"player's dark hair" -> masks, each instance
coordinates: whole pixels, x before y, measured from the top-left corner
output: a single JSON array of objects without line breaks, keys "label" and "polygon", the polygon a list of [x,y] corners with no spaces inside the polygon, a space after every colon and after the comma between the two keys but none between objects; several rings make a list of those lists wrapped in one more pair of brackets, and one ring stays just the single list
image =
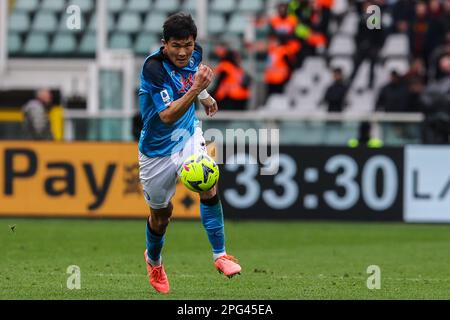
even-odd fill
[{"label": "player's dark hair", "polygon": [[192,35],[195,41],[197,37],[197,28],[193,19],[191,15],[187,13],[181,12],[172,15],[168,17],[163,26],[163,37],[166,42],[173,38],[179,40],[187,39]]}]

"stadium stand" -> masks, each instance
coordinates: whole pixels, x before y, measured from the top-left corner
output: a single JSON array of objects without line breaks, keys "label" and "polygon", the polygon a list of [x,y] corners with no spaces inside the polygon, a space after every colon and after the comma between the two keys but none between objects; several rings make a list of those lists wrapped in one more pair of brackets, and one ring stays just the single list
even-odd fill
[{"label": "stadium stand", "polygon": [[[208,0],[207,37],[202,43],[205,49],[205,58],[212,66],[219,60],[214,51],[215,46],[224,44],[238,50],[243,59],[242,64],[250,73],[255,81],[253,85],[258,91],[251,107],[269,110],[295,110],[301,113],[323,113],[325,109],[323,102],[324,94],[333,81],[332,72],[334,68],[342,69],[344,80],[348,80],[354,72],[354,76],[348,84],[344,113],[354,113],[369,114],[374,111],[374,104],[381,88],[388,83],[391,71],[395,70],[401,75],[406,75],[410,70],[412,60],[419,57],[413,55],[412,47],[418,45],[420,39],[412,38],[413,29],[406,33],[397,27],[396,0],[386,2],[374,0],[382,6],[382,28],[384,43],[375,57],[373,86],[369,86],[370,65],[367,59],[360,64],[355,57],[360,51],[358,38],[365,1],[339,0],[331,1],[332,5],[325,35],[327,39],[323,45],[316,33],[323,28],[321,22],[325,10],[320,7],[324,1],[297,1],[305,6],[302,12],[295,11],[295,1],[259,0]],[[84,58],[93,59],[96,52],[96,0],[14,0],[11,4],[8,27],[8,52],[11,58]],[[161,27],[168,15],[181,9],[197,16],[197,0],[108,0],[108,46],[113,49],[129,49],[140,59],[160,46]],[[264,96],[263,75],[268,61],[267,44],[273,35],[269,19],[280,2],[286,2],[291,6],[290,13],[299,15],[303,27],[295,29],[295,36],[301,44],[300,54],[291,56],[292,61],[290,80],[286,83],[282,94],[275,94],[267,99],[267,103],[257,96]],[[81,10],[81,30],[71,30],[67,28],[67,8],[71,5],[77,5]],[[432,17],[437,24],[448,14],[447,0],[443,0],[439,18]],[[428,80],[426,71],[422,86],[426,86]],[[433,39],[435,48],[442,44]],[[444,39],[446,28],[440,30]],[[429,61],[422,61],[426,69]],[[432,66],[436,67],[436,54]],[[311,12],[310,17],[304,12]],[[420,53],[420,48],[414,48]]]},{"label": "stadium stand", "polygon": [[[66,57],[70,58],[91,56],[95,53],[91,49],[92,32],[96,31],[96,16],[95,12],[96,4],[94,0],[31,0],[18,0],[12,3],[8,35],[11,39],[9,52],[12,57],[19,56]],[[131,42],[129,49],[134,50],[135,55],[145,55],[149,53],[143,47],[154,48],[153,42],[148,46],[144,46],[142,42],[145,38],[149,39],[160,38],[161,26],[168,15],[180,9],[188,12],[196,16],[196,0],[112,0],[107,2],[109,15],[108,19],[109,43],[120,48]],[[250,17],[265,10],[268,0],[222,0],[218,1],[212,0],[209,4],[210,15],[207,24],[208,31],[211,36],[221,35],[225,39],[229,37],[242,37],[250,21]],[[68,30],[66,23],[67,14],[66,10],[71,4],[79,7],[82,13],[81,20],[81,30]],[[53,43],[45,49],[35,50],[32,43],[30,50],[20,51],[24,44],[37,37],[43,38],[42,33],[46,33],[48,39],[43,41]],[[77,36],[59,35],[69,31]],[[64,46],[67,42],[66,48],[58,49],[60,45]],[[73,41],[75,41],[75,50],[68,50],[73,48]],[[145,37],[139,33],[144,32],[148,33]],[[58,41],[53,41],[56,36]],[[38,32],[38,37],[34,34]]]}]

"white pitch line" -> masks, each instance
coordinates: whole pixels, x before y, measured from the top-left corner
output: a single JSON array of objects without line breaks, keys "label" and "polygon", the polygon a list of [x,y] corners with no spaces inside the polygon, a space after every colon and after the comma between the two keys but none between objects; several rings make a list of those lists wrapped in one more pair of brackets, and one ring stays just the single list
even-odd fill
[{"label": "white pitch line", "polygon": [[[367,280],[367,277],[361,276],[332,276],[320,274],[318,275],[293,275],[289,276],[285,275],[278,276],[277,278],[288,279],[318,279],[341,280]],[[381,276],[382,280],[399,281],[403,281],[422,282],[426,281],[435,282],[450,282],[450,278],[401,278],[385,277]],[[113,273],[96,273],[82,272],[80,276],[109,277],[147,277],[146,273],[140,274],[133,274]],[[175,277],[192,278],[197,276],[190,274],[183,274],[171,273],[170,275]],[[67,274],[63,273],[58,273],[53,272],[45,274],[55,276],[63,276]],[[27,274],[32,274],[41,275],[44,273],[32,272],[27,272]],[[215,273],[212,273],[210,277],[215,276]],[[272,276],[275,274],[271,274]]]}]

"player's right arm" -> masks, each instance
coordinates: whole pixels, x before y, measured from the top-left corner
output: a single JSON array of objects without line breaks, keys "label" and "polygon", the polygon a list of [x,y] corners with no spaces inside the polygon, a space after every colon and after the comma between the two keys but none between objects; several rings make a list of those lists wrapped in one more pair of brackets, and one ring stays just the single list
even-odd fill
[{"label": "player's right arm", "polygon": [[170,125],[174,123],[183,116],[190,107],[200,93],[202,91],[208,87],[212,81],[213,77],[213,71],[208,67],[204,65],[201,65],[198,70],[195,76],[193,86],[180,98],[170,103],[169,107],[159,113],[159,115],[163,123]]}]

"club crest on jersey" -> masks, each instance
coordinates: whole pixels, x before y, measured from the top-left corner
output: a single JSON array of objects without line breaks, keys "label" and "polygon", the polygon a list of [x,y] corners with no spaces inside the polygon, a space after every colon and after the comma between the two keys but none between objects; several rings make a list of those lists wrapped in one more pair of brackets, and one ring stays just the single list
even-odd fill
[{"label": "club crest on jersey", "polygon": [[186,79],[181,73],[180,78],[181,87],[178,91],[179,94],[184,93],[185,93],[190,89],[193,84],[194,80],[193,75],[192,73],[189,73],[189,75]]}]

